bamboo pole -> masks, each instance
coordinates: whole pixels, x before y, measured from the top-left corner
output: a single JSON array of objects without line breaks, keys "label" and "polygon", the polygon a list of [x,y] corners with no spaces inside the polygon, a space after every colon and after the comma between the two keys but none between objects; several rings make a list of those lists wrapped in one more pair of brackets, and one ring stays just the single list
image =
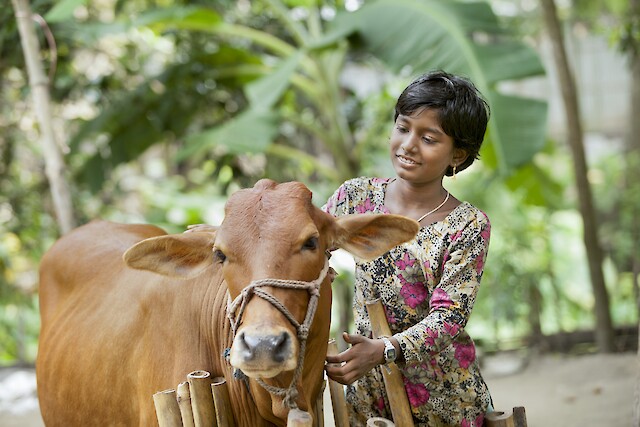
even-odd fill
[{"label": "bamboo pole", "polygon": [[217,425],[221,427],[235,427],[235,425],[232,408],[227,385],[224,377],[215,377],[211,386],[214,404],[215,408]]},{"label": "bamboo pole", "polygon": [[287,420],[287,427],[313,427],[313,419],[309,413],[296,408],[297,409],[290,409]]},{"label": "bamboo pole", "polygon": [[505,412],[499,411],[493,411],[495,412],[488,413],[485,418],[487,427],[515,427],[512,411]]},{"label": "bamboo pole", "polygon": [[[349,427],[349,421],[348,412],[343,385],[329,378],[329,388],[332,404],[335,426],[338,427]],[[335,339],[330,339],[328,344],[327,355],[337,355],[339,352]],[[331,365],[337,365],[336,363]]]},{"label": "bamboo pole", "polygon": [[217,427],[216,417],[211,386],[212,381],[210,373],[205,371],[193,371],[187,375],[189,384],[195,427]]},{"label": "bamboo pole", "polygon": [[366,426],[369,427],[395,427],[395,424],[391,421],[385,418],[379,417],[375,417],[367,420],[367,422]]},{"label": "bamboo pole", "polygon": [[[395,363],[389,363],[388,370],[384,368],[381,369],[393,418],[393,422],[397,425],[410,427],[414,425],[411,411],[402,376],[398,368]],[[391,336],[391,332],[387,322],[384,310],[380,298],[366,303],[366,307],[369,315],[373,336],[375,338],[382,336]]]},{"label": "bamboo pole", "polygon": [[527,427],[526,412],[524,407],[514,407],[513,410],[514,421],[515,427]]},{"label": "bamboo pole", "polygon": [[487,427],[527,427],[526,415],[524,407],[514,407],[512,411],[505,412],[499,411],[490,412],[486,414],[485,419]]},{"label": "bamboo pole", "polygon": [[154,404],[159,427],[182,427],[182,424],[180,412],[176,398],[176,391],[172,389],[162,391],[158,392],[153,395]]},{"label": "bamboo pole", "polygon": [[186,381],[179,384],[177,388],[176,396],[181,415],[183,427],[195,427],[192,406],[189,383]]},{"label": "bamboo pole", "polygon": [[49,89],[49,81],[43,70],[43,66],[39,57],[40,47],[33,25],[32,16],[33,16],[28,0],[12,0],[16,18],[33,98],[34,107],[39,125],[40,139],[43,151],[45,164],[45,173],[49,182],[55,212],[61,233],[66,235],[75,225],[72,209],[72,200],[69,185],[64,175],[65,166],[62,154],[56,143],[52,120],[51,105]]}]

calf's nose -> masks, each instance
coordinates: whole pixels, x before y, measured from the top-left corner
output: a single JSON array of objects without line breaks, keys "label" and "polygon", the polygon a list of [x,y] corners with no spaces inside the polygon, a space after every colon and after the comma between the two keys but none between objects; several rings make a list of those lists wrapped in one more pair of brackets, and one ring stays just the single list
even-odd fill
[{"label": "calf's nose", "polygon": [[255,333],[241,332],[238,337],[237,344],[239,344],[239,355],[243,358],[245,362],[259,361],[260,360],[281,363],[285,361],[289,356],[291,351],[291,338],[289,333],[285,331],[278,334],[259,334]]}]

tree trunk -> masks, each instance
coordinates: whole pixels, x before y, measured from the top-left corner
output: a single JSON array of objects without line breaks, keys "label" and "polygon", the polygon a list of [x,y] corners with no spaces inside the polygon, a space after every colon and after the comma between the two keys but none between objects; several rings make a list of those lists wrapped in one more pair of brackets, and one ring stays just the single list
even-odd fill
[{"label": "tree trunk", "polygon": [[530,337],[529,343],[531,347],[540,348],[543,339],[543,335],[541,325],[542,296],[537,283],[532,282],[528,284],[529,313]]},{"label": "tree trunk", "polygon": [[64,176],[65,167],[63,157],[56,143],[52,122],[48,79],[44,73],[42,64],[39,57],[40,49],[38,40],[33,25],[32,14],[28,0],[12,0],[16,17],[33,97],[34,106],[39,124],[42,146],[45,159],[45,172],[48,179],[52,195],[53,203],[60,231],[63,234],[71,230],[75,225],[72,211],[71,195],[68,184]]},{"label": "tree trunk", "polygon": [[587,255],[592,286],[595,302],[594,306],[596,322],[596,342],[601,352],[610,352],[614,351],[613,329],[609,304],[609,297],[605,284],[602,266],[603,257],[597,234],[598,229],[596,220],[591,191],[587,178],[587,167],[583,143],[583,135],[580,118],[575,82],[567,58],[560,24],[554,0],[541,0],[545,23],[552,45],[554,60],[562,92],[567,123],[569,145],[572,153],[574,170],[579,199],[580,210],[583,221],[583,234]]}]

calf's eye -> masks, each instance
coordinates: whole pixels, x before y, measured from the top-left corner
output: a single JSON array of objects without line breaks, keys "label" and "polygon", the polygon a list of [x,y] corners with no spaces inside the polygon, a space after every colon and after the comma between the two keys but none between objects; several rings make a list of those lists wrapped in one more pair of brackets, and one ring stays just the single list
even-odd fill
[{"label": "calf's eye", "polygon": [[214,257],[217,262],[222,263],[227,259],[226,255],[219,249],[215,248],[214,249]]},{"label": "calf's eye", "polygon": [[310,237],[303,245],[303,249],[306,250],[314,250],[318,248],[318,238],[316,237]]}]

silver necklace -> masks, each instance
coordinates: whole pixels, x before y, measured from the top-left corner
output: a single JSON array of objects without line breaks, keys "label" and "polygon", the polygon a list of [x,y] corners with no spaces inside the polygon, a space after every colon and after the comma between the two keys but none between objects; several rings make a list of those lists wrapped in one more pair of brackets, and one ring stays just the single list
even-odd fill
[{"label": "silver necklace", "polygon": [[447,190],[447,194],[443,202],[435,208],[432,210],[426,213],[417,220],[418,223],[431,214],[432,214],[440,209],[448,200],[450,196],[450,194]]}]

